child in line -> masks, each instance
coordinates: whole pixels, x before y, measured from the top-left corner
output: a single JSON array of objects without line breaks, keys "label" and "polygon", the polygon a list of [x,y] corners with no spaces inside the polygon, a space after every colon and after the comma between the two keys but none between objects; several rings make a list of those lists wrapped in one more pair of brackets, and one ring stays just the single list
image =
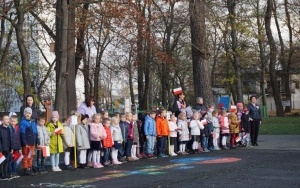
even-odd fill
[{"label": "child in line", "polygon": [[221,132],[222,140],[221,138],[222,142],[221,140],[222,144],[221,142],[222,146],[222,149],[226,149],[224,150],[230,149],[227,146],[227,139],[229,136],[229,122],[226,110],[222,110],[221,115],[220,121],[221,123]]},{"label": "child in line", "polygon": [[34,152],[36,145],[38,149],[40,143],[39,142],[38,135],[37,126],[34,120],[31,119],[32,113],[32,108],[28,107],[24,109],[24,116],[21,120],[20,127],[20,134],[22,150],[23,157],[22,162],[23,170],[25,175],[34,175],[33,171],[32,170],[32,164]]},{"label": "child in line", "polygon": [[214,128],[213,133],[213,140],[214,150],[220,150],[218,143],[218,142],[220,135],[220,126],[218,116],[218,110],[213,110],[212,113],[212,123]]},{"label": "child in line", "polygon": [[168,121],[166,118],[167,112],[166,110],[162,108],[163,109],[158,110],[158,114],[156,117],[156,122],[157,140],[157,148],[158,152],[157,153],[160,158],[168,157],[169,156],[165,154],[165,151],[167,143],[167,139],[170,134],[170,130],[168,125]]},{"label": "child in line", "polygon": [[[10,116],[10,123],[11,127],[14,131],[15,139],[15,147],[13,152],[13,156],[16,155],[21,155],[21,150],[20,135],[20,131],[18,123],[18,116],[14,114]],[[17,164],[16,160],[12,159],[12,161],[10,167],[10,174],[12,178],[18,178],[19,176],[17,174]]]},{"label": "child in line", "polygon": [[250,123],[250,119],[249,112],[248,108],[244,108],[244,111],[241,117],[241,122],[243,134],[242,146],[247,147],[251,147],[250,140],[250,130],[251,132]]},{"label": "child in line", "polygon": [[135,160],[131,157],[131,153],[134,137],[133,127],[132,120],[132,113],[126,113],[126,119],[125,124],[124,124],[127,129],[127,136],[125,146],[125,156],[127,157],[127,161],[133,161]]},{"label": "child in line", "polygon": [[204,124],[204,129],[202,131],[202,144],[203,152],[210,152],[210,150],[208,150],[208,143],[209,137],[211,133],[209,125],[210,123],[207,122],[209,122],[207,118],[208,118],[208,116],[206,112],[205,111],[202,115],[202,116],[201,120],[205,120],[204,121],[208,123],[202,123]]},{"label": "child in line", "polygon": [[168,122],[169,127],[170,131],[170,144],[169,155],[172,156],[177,156],[177,155],[174,151],[175,145],[177,138],[177,133],[179,130],[179,128],[177,127],[175,114],[171,114],[170,116],[170,120]]},{"label": "child in line", "polygon": [[178,154],[185,155],[187,154],[186,149],[186,144],[190,139],[189,130],[188,125],[186,121],[186,113],[183,112],[178,115],[178,121],[179,135],[179,150]]},{"label": "child in line", "polygon": [[121,130],[119,126],[119,119],[116,117],[112,117],[111,122],[110,131],[111,129],[112,138],[114,145],[113,143],[112,153],[111,151],[112,164],[121,164],[123,163],[119,161],[117,157],[118,157],[118,151],[121,147],[123,142]]},{"label": "child in line", "polygon": [[237,115],[236,116],[237,111],[237,107],[234,105],[233,104],[230,108],[231,113],[230,114],[229,119],[229,123],[230,139],[230,147],[233,149],[237,148],[236,147],[236,140],[235,140],[237,137],[239,133],[239,123]]},{"label": "child in line", "polygon": [[112,136],[110,128],[110,120],[108,118],[104,118],[102,122],[107,136],[106,137],[106,138],[102,140],[103,147],[104,151],[104,155],[103,162],[104,166],[110,166],[113,164],[111,164],[109,159],[111,152],[112,147],[114,143],[113,144]]},{"label": "child in line", "polygon": [[[38,136],[40,143],[41,149],[44,146],[49,146],[50,142],[50,138],[49,133],[45,125],[45,117],[41,116],[38,116],[37,121],[38,124],[37,128],[38,132]],[[42,151],[39,147],[37,150],[36,159],[37,166],[41,171],[45,171],[45,161],[46,157],[43,156]]]},{"label": "child in line", "polygon": [[214,105],[209,105],[207,111],[207,121],[208,125],[207,125],[209,129],[210,132],[208,140],[208,148],[209,150],[213,150],[214,149],[213,146],[213,132],[214,128],[212,122],[212,112],[215,108]]},{"label": "child in line", "polygon": [[192,145],[193,153],[199,153],[198,148],[199,150],[199,145],[201,130],[205,129],[204,128],[203,124],[200,121],[200,114],[199,112],[195,112],[193,115],[193,118],[191,122],[190,121],[191,135],[193,141]]},{"label": "child in line", "polygon": [[145,118],[144,127],[144,131],[146,138],[147,151],[146,153],[148,158],[154,158],[154,154],[153,156],[154,150],[154,145],[155,137],[157,136],[156,131],[156,125],[155,118],[156,114],[155,111],[150,111],[148,115]]},{"label": "child in line", "polygon": [[63,139],[64,151],[65,151],[64,156],[64,160],[65,166],[67,170],[72,170],[75,168],[71,165],[70,161],[74,161],[74,135],[73,131],[70,126],[70,118],[68,117],[66,117],[62,119],[63,123],[63,127],[64,133]]},{"label": "child in line", "polygon": [[103,167],[100,162],[101,155],[100,150],[102,149],[101,144],[101,140],[105,139],[107,135],[107,134],[102,124],[101,123],[101,114],[94,114],[92,118],[93,123],[90,123],[90,146],[93,154],[92,159],[93,163],[92,161],[93,168],[101,168]]},{"label": "child in line", "polygon": [[89,116],[85,114],[82,114],[80,117],[80,124],[76,126],[76,134],[77,148],[79,151],[79,168],[85,168],[86,166],[86,161],[87,151],[90,147],[89,134],[88,127],[87,123],[88,123]]},{"label": "child in line", "polygon": [[48,123],[47,128],[48,131],[50,135],[50,156],[51,160],[52,170],[54,172],[62,171],[59,167],[59,159],[60,153],[63,153],[63,143],[62,139],[63,131],[63,126],[60,122],[59,119],[59,115],[58,111],[53,111],[52,114],[51,121]]},{"label": "child in line", "polygon": [[128,127],[127,129],[128,124],[126,122],[126,117],[124,113],[120,114],[120,121],[119,126],[121,130],[122,136],[122,140],[123,140],[121,148],[118,151],[118,160],[122,162],[127,162],[126,153],[126,142],[128,135]]},{"label": "child in line", "polygon": [[243,103],[238,103],[236,104],[237,108],[237,116],[239,123],[239,133],[238,135],[240,136],[241,140],[237,142],[238,144],[238,146],[242,146],[243,134],[242,130],[241,119],[243,112],[244,106],[243,108]]},{"label": "child in line", "polygon": [[6,158],[0,165],[1,179],[5,180],[9,180],[11,177],[9,173],[9,167],[11,164],[13,150],[15,147],[15,139],[13,131],[15,131],[13,129],[9,127],[9,117],[8,115],[4,115],[2,119],[2,125],[0,125],[0,157],[4,156]]},{"label": "child in line", "polygon": [[139,144],[139,139],[138,124],[138,120],[137,115],[138,114],[134,113],[132,115],[132,120],[133,130],[134,138],[132,147],[131,152],[131,157],[135,160],[139,160],[139,158],[137,156],[139,155],[139,151],[138,153],[140,147]]}]

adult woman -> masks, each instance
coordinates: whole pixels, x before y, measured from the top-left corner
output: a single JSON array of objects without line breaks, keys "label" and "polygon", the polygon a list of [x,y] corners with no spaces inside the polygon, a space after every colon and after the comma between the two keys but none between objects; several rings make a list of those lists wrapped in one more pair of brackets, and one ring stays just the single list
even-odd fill
[{"label": "adult woman", "polygon": [[198,112],[206,111],[206,107],[205,107],[203,98],[201,97],[197,97],[196,102],[197,102],[195,106],[195,110],[200,111]]},{"label": "adult woman", "polygon": [[95,100],[94,102],[94,97],[92,96],[87,96],[84,102],[81,103],[77,111],[78,113],[83,114],[84,114],[88,115],[90,119],[91,119],[93,115],[97,113],[94,104]]},{"label": "adult woman", "polygon": [[30,95],[30,94],[26,96],[25,99],[26,102],[25,105],[21,106],[20,111],[21,117],[22,115],[21,119],[22,118],[24,113],[24,109],[28,107],[31,108],[32,112],[32,114],[31,119],[35,121],[37,120],[38,115],[38,111],[35,104],[33,95]]},{"label": "adult woman", "polygon": [[186,104],[185,99],[184,101],[185,95],[183,93],[179,94],[179,95],[175,97],[175,100],[173,106],[173,110],[175,114],[176,117],[178,117],[178,115],[182,112],[186,113],[185,108],[186,110]]},{"label": "adult woman", "polygon": [[256,104],[256,98],[255,96],[251,96],[250,98],[250,102],[248,106],[250,121],[251,133],[250,131],[251,142],[253,146],[258,146],[257,141],[259,129],[259,127],[261,123],[261,115],[260,108],[258,104]]}]

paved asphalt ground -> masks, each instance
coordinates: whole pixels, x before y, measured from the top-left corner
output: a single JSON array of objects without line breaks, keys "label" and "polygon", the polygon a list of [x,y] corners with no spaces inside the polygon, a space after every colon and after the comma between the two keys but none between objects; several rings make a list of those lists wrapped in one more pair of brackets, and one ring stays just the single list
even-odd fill
[{"label": "paved asphalt ground", "polygon": [[172,157],[161,159],[145,159],[112,167],[108,167],[100,169],[79,169],[74,171],[50,172],[29,177],[22,177],[8,181],[0,181],[0,188],[13,187],[106,187],[126,187],[130,188],[137,187],[215,187],[237,187],[241,188],[252,187],[262,188],[269,187],[279,187],[300,188],[300,136],[266,136],[260,135],[258,141],[259,147],[245,148],[241,148],[230,150],[214,151],[214,152],[191,155]]}]

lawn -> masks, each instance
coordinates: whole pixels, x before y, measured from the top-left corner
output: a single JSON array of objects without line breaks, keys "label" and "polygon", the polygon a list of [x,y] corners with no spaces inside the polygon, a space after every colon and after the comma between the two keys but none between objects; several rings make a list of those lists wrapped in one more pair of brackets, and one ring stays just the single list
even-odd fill
[{"label": "lawn", "polygon": [[300,116],[292,116],[290,117],[271,117],[263,119],[262,124],[260,128],[260,134],[265,135],[300,135]]}]

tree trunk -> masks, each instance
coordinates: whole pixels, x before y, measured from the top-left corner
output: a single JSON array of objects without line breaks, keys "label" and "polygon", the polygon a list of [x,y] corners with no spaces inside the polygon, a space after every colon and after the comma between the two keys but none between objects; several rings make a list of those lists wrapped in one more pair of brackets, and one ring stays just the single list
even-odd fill
[{"label": "tree trunk", "polygon": [[24,32],[23,28],[25,19],[24,18],[25,14],[25,10],[20,1],[16,0],[14,1],[17,13],[17,16],[18,20],[16,26],[15,25],[16,36],[18,48],[20,52],[22,64],[22,74],[24,89],[24,100],[26,95],[31,94],[31,77],[29,69],[29,55],[24,38]]},{"label": "tree trunk", "polygon": [[269,65],[270,79],[271,85],[273,92],[276,108],[276,115],[279,116],[284,116],[284,113],[282,104],[281,100],[280,91],[278,83],[278,79],[275,67],[277,58],[276,53],[277,55],[277,48],[272,34],[271,25],[271,19],[273,7],[273,0],[267,0],[267,6],[265,16],[265,20],[266,36],[267,34],[268,41],[270,48],[270,61]]},{"label": "tree trunk", "polygon": [[75,67],[75,8],[74,4],[75,0],[69,0],[68,3],[68,30],[67,55],[67,84],[67,90],[66,88],[67,94],[67,111],[62,113],[65,117],[66,116],[70,114],[72,110],[73,110],[77,109],[76,102],[77,102],[76,91],[76,86],[75,82],[76,78]]},{"label": "tree trunk", "polygon": [[195,97],[203,97],[205,101],[205,104],[213,104],[213,95],[211,86],[210,75],[210,67],[208,59],[207,47],[206,40],[206,36],[205,13],[205,0],[200,0],[196,1],[194,0],[190,0],[189,4],[190,8],[191,31],[192,51],[193,70],[194,92]]},{"label": "tree trunk", "polygon": [[265,49],[263,45],[263,27],[261,23],[260,16],[260,0],[257,0],[256,11],[257,18],[258,36],[259,54],[260,61],[261,67],[261,72],[260,83],[260,87],[262,94],[262,102],[263,106],[264,106],[268,105],[266,103],[265,79],[266,65]]},{"label": "tree trunk", "polygon": [[56,7],[56,41],[55,45],[56,63],[56,81],[55,110],[59,111],[60,112],[62,116],[67,114],[67,108],[68,104],[67,95],[67,76],[68,48],[68,8],[67,1],[63,0],[57,0]]},{"label": "tree trunk", "polygon": [[229,13],[229,20],[231,28],[231,46],[233,58],[233,65],[235,72],[236,79],[235,81],[236,85],[237,99],[236,103],[239,102],[243,102],[242,88],[241,75],[241,71],[240,58],[238,50],[237,35],[236,13],[236,0],[227,0],[227,4]]}]

